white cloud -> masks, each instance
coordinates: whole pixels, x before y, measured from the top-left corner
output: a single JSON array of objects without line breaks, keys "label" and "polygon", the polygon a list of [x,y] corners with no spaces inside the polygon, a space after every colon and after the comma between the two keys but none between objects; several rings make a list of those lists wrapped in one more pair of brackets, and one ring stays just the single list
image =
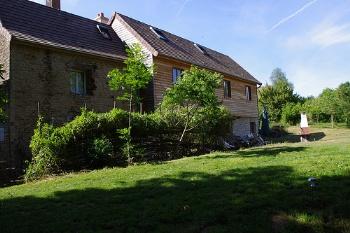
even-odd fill
[{"label": "white cloud", "polygon": [[284,46],[292,50],[298,49],[302,49],[314,47],[318,47],[325,48],[336,45],[341,44],[346,44],[350,43],[350,24],[348,23],[339,24],[335,22],[328,22],[324,21],[319,24],[308,32],[302,35],[292,36],[289,37],[283,42]]},{"label": "white cloud", "polygon": [[319,0],[313,0],[309,2],[293,13],[286,17],[282,19],[274,25],[267,31],[270,32],[281,26],[283,24],[295,17],[299,14],[301,13],[312,5],[318,1]]},{"label": "white cloud", "polygon": [[330,25],[322,25],[315,29],[311,34],[311,42],[316,45],[323,46],[321,47],[326,47],[338,44],[346,43],[350,43],[350,24],[342,24],[340,25],[332,24]]}]

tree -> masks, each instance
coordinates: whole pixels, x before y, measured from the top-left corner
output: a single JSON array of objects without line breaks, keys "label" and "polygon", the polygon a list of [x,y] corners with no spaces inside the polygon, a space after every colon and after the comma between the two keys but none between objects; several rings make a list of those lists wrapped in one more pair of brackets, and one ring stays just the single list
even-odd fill
[{"label": "tree", "polygon": [[337,96],[339,100],[340,109],[342,113],[344,118],[347,125],[350,126],[350,82],[348,82],[341,84],[337,89]]},{"label": "tree", "polygon": [[322,114],[322,109],[321,107],[319,98],[309,97],[305,100],[305,101],[303,105],[304,110],[308,113],[311,114],[312,119],[315,119],[316,116],[316,122],[319,123],[320,114]]},{"label": "tree", "polygon": [[271,86],[267,84],[261,88],[260,87],[259,94],[259,109],[262,110],[264,105],[269,113],[271,121],[279,122],[281,120],[282,110],[283,106],[288,103],[295,103],[302,100],[297,94],[294,94],[294,89],[293,84],[289,82],[285,75],[279,67],[273,70],[270,78],[271,82]]},{"label": "tree", "polygon": [[334,118],[337,113],[339,113],[339,99],[338,99],[336,91],[333,89],[327,88],[323,90],[323,91],[319,97],[319,104],[324,114],[330,115],[331,120],[332,128],[334,128]]},{"label": "tree", "polygon": [[211,72],[194,66],[190,70],[184,71],[178,82],[170,89],[168,89],[161,105],[161,112],[166,112],[170,114],[175,121],[183,119],[184,124],[180,140],[181,143],[185,134],[199,126],[200,121],[195,121],[205,114],[212,115],[219,111],[220,104],[216,95],[215,90],[220,87],[223,78],[220,74]]},{"label": "tree", "polygon": [[286,124],[295,125],[297,125],[300,120],[300,115],[303,110],[303,105],[302,107],[301,103],[288,103],[283,107],[282,112],[281,121]]},{"label": "tree", "polygon": [[127,155],[130,159],[131,123],[131,118],[132,106],[140,102],[140,97],[138,94],[140,90],[146,87],[151,80],[153,76],[153,66],[146,66],[146,57],[142,50],[141,46],[138,44],[134,44],[126,49],[128,57],[124,62],[125,66],[121,69],[115,69],[109,72],[108,77],[108,84],[111,90],[117,91],[121,91],[122,95],[116,98],[123,101],[128,101],[129,107],[129,121],[128,128],[121,131],[124,137],[127,141]]}]

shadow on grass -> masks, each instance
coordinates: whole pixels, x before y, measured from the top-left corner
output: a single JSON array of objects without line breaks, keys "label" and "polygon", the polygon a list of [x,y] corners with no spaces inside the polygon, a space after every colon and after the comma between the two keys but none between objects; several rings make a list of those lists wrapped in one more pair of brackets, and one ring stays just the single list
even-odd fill
[{"label": "shadow on grass", "polygon": [[[300,135],[297,134],[287,133],[286,134],[278,137],[268,138],[266,140],[267,142],[278,143],[300,143]],[[312,133],[306,138],[310,141],[318,141],[322,139],[326,136],[324,132],[314,132],[316,133]]]},{"label": "shadow on grass", "polygon": [[[0,228],[2,233],[9,232],[161,232],[305,232],[346,232],[346,225],[350,227],[350,181],[349,177],[320,177],[320,186],[315,190],[310,190],[305,177],[295,176],[291,168],[283,166],[273,166],[269,167],[232,170],[216,175],[212,175],[204,173],[183,173],[175,178],[167,177],[139,181],[132,187],[125,187],[106,189],[96,189],[74,190],[63,192],[56,192],[52,196],[44,198],[29,196],[21,198],[11,198],[0,201]],[[122,186],[115,182],[110,185]],[[307,215],[309,220],[303,220]]]},{"label": "shadow on grass", "polygon": [[230,157],[244,157],[248,158],[253,157],[275,157],[280,155],[283,153],[299,152],[303,151],[308,148],[306,147],[295,147],[285,146],[282,146],[278,147],[259,147],[250,149],[235,151],[228,153],[213,155],[206,157],[200,157],[194,158],[195,160],[212,159],[226,159]]}]

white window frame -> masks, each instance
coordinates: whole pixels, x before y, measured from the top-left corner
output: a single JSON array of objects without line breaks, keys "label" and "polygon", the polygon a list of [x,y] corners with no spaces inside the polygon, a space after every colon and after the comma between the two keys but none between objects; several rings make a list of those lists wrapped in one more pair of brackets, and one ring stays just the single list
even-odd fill
[{"label": "white window frame", "polygon": [[[85,72],[75,70],[71,70],[69,75],[70,87],[70,91],[72,94],[84,96],[87,92],[86,87],[86,76]],[[82,77],[83,85],[83,87],[82,88],[78,85],[80,85],[79,78]],[[80,90],[82,89],[82,93]],[[80,74],[80,76],[77,75]],[[74,88],[73,86],[74,84]]]},{"label": "white window frame", "polygon": [[178,80],[180,76],[181,78],[181,76],[183,72],[183,70],[179,68],[173,67],[172,72],[172,81],[174,85]]}]

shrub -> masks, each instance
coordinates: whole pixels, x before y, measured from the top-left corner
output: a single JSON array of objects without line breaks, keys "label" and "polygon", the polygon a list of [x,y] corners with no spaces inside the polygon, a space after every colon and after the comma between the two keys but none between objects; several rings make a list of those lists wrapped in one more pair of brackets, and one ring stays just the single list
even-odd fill
[{"label": "shrub", "polygon": [[108,163],[112,157],[113,151],[113,146],[111,142],[106,136],[102,136],[101,138],[95,138],[90,144],[87,151],[88,159],[93,167],[102,167],[103,165]]},{"label": "shrub", "polygon": [[166,160],[199,153],[204,148],[216,148],[220,137],[224,136],[230,128],[226,126],[230,121],[230,115],[226,109],[221,108],[203,109],[197,114],[194,121],[199,126],[187,134],[183,142],[178,142],[182,132],[181,123],[176,127],[170,120],[159,113],[145,114],[131,113],[132,126],[130,131],[128,125],[128,112],[120,109],[115,109],[106,113],[96,113],[83,109],[81,114],[72,121],[60,127],[55,127],[39,119],[30,146],[33,157],[26,171],[26,180],[32,180],[40,177],[65,171],[77,171],[83,169],[93,169],[108,166],[122,165],[133,162]]},{"label": "shrub", "polygon": [[282,123],[292,125],[297,125],[300,121],[300,113],[302,112],[303,108],[301,104],[299,103],[295,104],[293,103],[289,103],[285,105],[282,110]]}]

